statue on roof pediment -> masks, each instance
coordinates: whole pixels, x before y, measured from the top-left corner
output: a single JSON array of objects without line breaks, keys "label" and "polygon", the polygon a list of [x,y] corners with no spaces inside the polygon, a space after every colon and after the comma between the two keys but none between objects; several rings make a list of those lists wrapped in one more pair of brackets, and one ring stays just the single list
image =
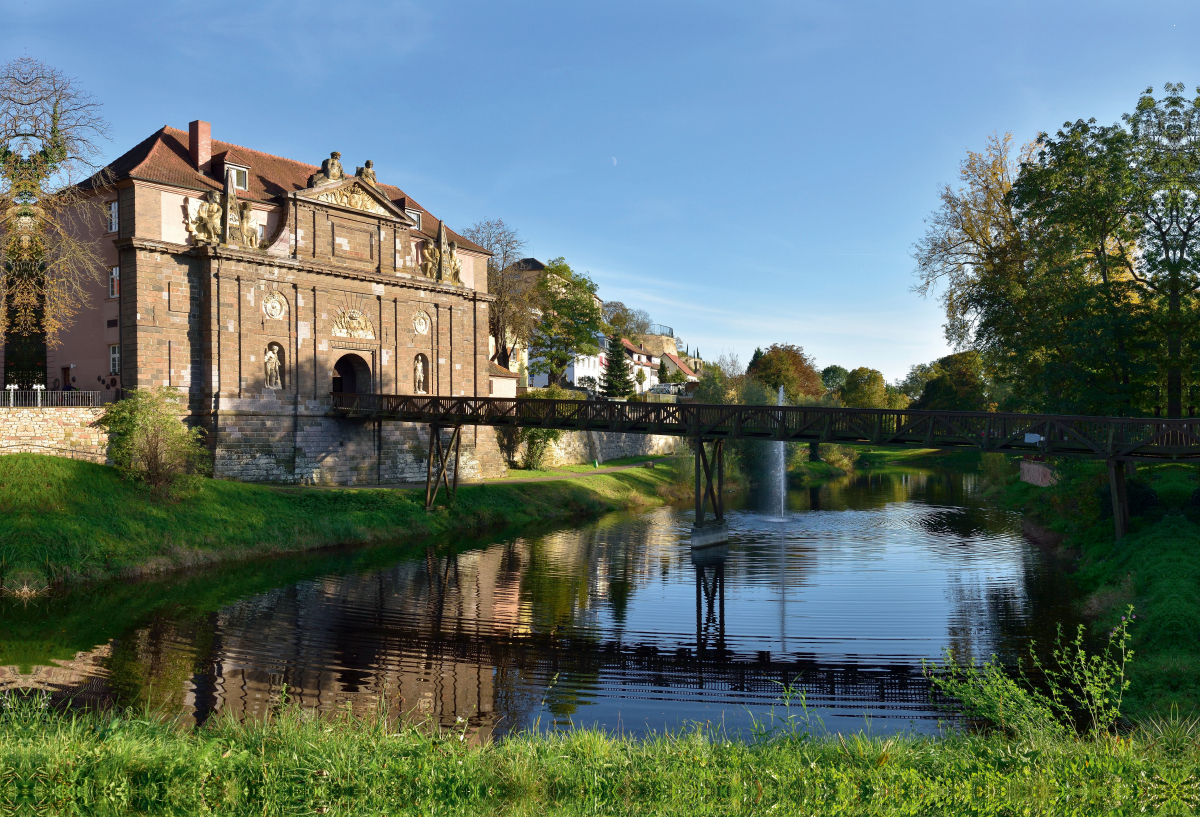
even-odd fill
[{"label": "statue on roof pediment", "polygon": [[309,178],[308,185],[311,188],[333,181],[339,181],[345,178],[344,171],[340,161],[341,152],[333,151],[328,159],[323,160],[321,170]]}]

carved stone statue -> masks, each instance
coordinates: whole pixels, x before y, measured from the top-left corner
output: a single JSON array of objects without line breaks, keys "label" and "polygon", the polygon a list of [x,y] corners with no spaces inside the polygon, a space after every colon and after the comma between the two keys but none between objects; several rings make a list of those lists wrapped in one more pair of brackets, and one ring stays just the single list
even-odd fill
[{"label": "carved stone statue", "polygon": [[461,284],[461,261],[457,254],[457,243],[454,241],[450,241],[447,249],[443,251],[442,274],[444,280],[454,284]]},{"label": "carved stone statue", "polygon": [[426,373],[425,359],[424,355],[419,354],[415,357],[414,364],[414,391],[418,394],[424,394],[428,393],[426,378]]},{"label": "carved stone statue", "polygon": [[340,160],[340,152],[335,151],[330,154],[330,158],[323,161],[321,171],[309,178],[309,187],[314,187],[330,181],[338,181],[344,179],[344,172]]},{"label": "carved stone statue", "polygon": [[241,202],[237,205],[239,210],[237,237],[240,241],[241,245],[248,248],[255,249],[259,247],[259,240],[257,228],[253,220],[253,206],[248,202]]},{"label": "carved stone statue", "polygon": [[441,254],[436,244],[427,240],[424,244],[422,251],[421,272],[427,277],[433,279],[437,278],[440,270]]},{"label": "carved stone statue", "polygon": [[267,348],[264,356],[264,360],[266,379],[266,387],[272,389],[283,389],[281,377],[281,361],[275,345],[273,344]]},{"label": "carved stone statue", "polygon": [[187,227],[188,232],[192,234],[195,243],[213,245],[220,243],[221,235],[223,209],[221,203],[221,194],[215,191],[209,191],[204,198],[199,200],[195,217],[189,220]]},{"label": "carved stone statue", "polygon": [[356,176],[372,184],[377,184],[376,173],[373,168],[373,164],[372,160],[367,160],[365,166],[357,168]]}]

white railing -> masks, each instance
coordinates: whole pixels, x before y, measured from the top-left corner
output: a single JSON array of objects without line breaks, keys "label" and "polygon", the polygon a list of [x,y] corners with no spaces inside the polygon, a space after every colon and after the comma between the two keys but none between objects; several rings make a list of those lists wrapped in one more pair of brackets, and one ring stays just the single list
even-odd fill
[{"label": "white railing", "polygon": [[54,391],[38,388],[27,390],[18,389],[10,386],[6,388],[0,400],[0,407],[13,408],[54,408],[77,407],[94,407],[113,402],[116,398],[116,391]]}]

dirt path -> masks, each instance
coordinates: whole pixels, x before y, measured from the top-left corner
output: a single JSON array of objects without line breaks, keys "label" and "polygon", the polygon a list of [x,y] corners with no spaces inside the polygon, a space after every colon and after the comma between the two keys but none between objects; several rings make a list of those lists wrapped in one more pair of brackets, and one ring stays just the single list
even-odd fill
[{"label": "dirt path", "polygon": [[[536,477],[507,477],[461,484],[468,485],[516,484],[565,480],[617,472],[630,469],[646,467],[648,463],[657,464],[664,460],[672,459],[675,455],[664,455],[640,462],[577,472],[568,472]],[[299,488],[325,490],[351,489],[355,490],[376,489],[424,489],[424,482],[407,482],[364,485],[297,485],[277,486],[291,491]]]}]

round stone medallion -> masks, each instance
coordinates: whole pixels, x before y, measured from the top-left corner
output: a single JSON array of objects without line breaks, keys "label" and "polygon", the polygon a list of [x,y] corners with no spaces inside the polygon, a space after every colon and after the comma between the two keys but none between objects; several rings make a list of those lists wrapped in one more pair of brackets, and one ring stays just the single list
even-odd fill
[{"label": "round stone medallion", "polygon": [[282,319],[286,312],[286,299],[276,291],[273,291],[264,296],[262,303],[263,314],[269,319],[276,320]]},{"label": "round stone medallion", "polygon": [[419,334],[423,335],[428,334],[430,327],[430,318],[425,312],[419,311],[414,315],[413,320],[414,330]]}]

